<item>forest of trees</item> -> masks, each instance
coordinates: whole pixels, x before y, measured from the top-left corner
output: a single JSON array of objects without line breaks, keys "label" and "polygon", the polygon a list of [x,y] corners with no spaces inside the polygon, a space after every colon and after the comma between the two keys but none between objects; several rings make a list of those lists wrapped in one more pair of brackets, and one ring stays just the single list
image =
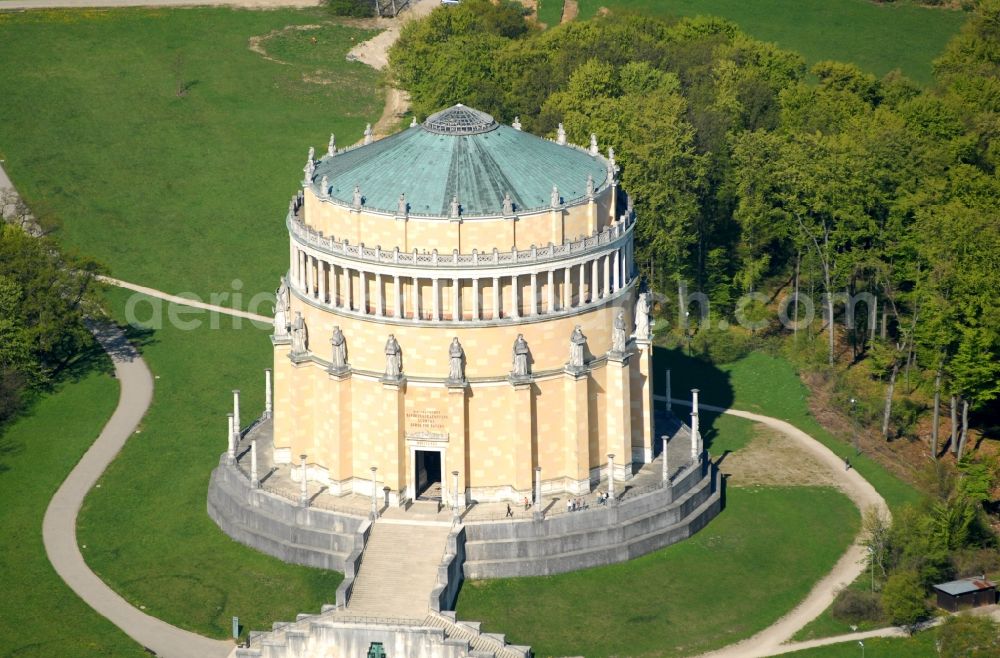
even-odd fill
[{"label": "forest of trees", "polygon": [[[624,187],[634,199],[639,219],[638,258],[667,318],[683,317],[678,286],[707,295],[712,314],[691,331],[708,331],[722,320],[771,316],[770,330],[778,329],[774,300],[792,290],[811,295],[822,318],[833,316],[837,322],[814,322],[814,335],[824,326],[824,361],[863,363],[884,391],[883,435],[889,437],[897,375],[919,371],[933,387],[933,418],[950,409],[957,453],[964,452],[970,414],[985,410],[1000,394],[1000,313],[991,297],[1000,287],[1000,0],[985,0],[934,66],[936,84],[926,90],[894,72],[880,79],[849,64],[823,61],[808,69],[800,55],[752,39],[724,20],[700,17],[669,22],[637,15],[610,15],[540,31],[526,21],[520,3],[470,0],[407,25],[390,55],[391,82],[409,91],[419,118],[458,101],[485,110],[506,123],[518,116],[527,131],[553,136],[562,122],[571,142],[586,144],[593,132],[603,147],[614,146]],[[941,449],[935,422],[931,452]],[[860,295],[871,303],[843,304]],[[795,321],[801,312],[795,303],[789,313]]]}]

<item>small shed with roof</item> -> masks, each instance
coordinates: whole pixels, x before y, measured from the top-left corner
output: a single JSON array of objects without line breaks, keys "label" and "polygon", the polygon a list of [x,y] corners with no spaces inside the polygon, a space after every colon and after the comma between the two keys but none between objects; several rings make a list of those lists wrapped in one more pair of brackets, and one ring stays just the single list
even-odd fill
[{"label": "small shed with roof", "polygon": [[997,584],[982,577],[972,577],[934,585],[934,589],[937,596],[937,605],[942,608],[954,612],[963,608],[991,605],[997,602]]}]

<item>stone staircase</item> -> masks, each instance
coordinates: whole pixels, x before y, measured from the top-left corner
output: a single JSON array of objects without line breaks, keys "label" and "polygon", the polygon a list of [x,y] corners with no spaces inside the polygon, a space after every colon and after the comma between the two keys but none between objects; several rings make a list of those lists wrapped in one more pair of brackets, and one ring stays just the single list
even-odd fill
[{"label": "stone staircase", "polygon": [[457,621],[454,612],[445,612],[429,614],[423,623],[426,626],[443,630],[447,639],[456,639],[468,642],[470,649],[470,656],[489,658],[525,658],[532,655],[529,647],[525,646],[508,645],[503,634],[484,633],[480,629],[480,622]]},{"label": "stone staircase", "polygon": [[450,528],[448,524],[426,523],[421,524],[395,523],[383,518],[375,522],[363,554],[361,566],[348,605],[348,614],[367,617],[382,617],[423,619],[428,613],[431,594],[435,587],[440,562],[444,553]]}]

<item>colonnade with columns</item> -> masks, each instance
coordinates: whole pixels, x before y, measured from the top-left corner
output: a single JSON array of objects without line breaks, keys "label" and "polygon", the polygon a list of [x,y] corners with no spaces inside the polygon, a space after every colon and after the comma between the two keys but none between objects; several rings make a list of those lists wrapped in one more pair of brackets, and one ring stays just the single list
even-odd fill
[{"label": "colonnade with columns", "polygon": [[567,312],[610,298],[629,283],[634,275],[630,239],[610,249],[568,259],[556,259],[519,268],[478,267],[457,268],[451,267],[429,268],[421,270],[381,267],[320,253],[293,240],[291,248],[290,285],[306,297],[326,306],[373,317],[433,321],[490,321],[522,318]]}]

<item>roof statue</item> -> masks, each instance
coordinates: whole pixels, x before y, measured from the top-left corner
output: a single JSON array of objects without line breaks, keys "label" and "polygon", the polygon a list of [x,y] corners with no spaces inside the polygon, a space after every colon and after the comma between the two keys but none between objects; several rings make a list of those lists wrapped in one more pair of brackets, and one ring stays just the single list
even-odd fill
[{"label": "roof statue", "polygon": [[280,280],[280,284],[276,292],[275,313],[273,323],[274,333],[275,337],[286,338],[288,335],[289,325],[288,316],[290,309],[290,297],[288,285],[286,276],[282,276]]},{"label": "roof statue", "polygon": [[591,133],[590,138],[590,144],[589,151],[590,155],[595,156],[599,155],[599,150],[598,146],[597,137],[595,133]]},{"label": "roof statue", "polygon": [[626,350],[627,338],[627,333],[623,309],[619,311],[613,322],[612,341],[612,346],[610,352],[616,354],[624,354]]},{"label": "roof statue", "polygon": [[386,361],[384,377],[390,380],[397,380],[401,378],[402,374],[401,349],[399,344],[394,335],[390,334],[385,345],[384,351]]},{"label": "roof statue", "polygon": [[514,213],[513,203],[509,192],[505,192],[503,201],[502,212],[504,216],[512,216]]},{"label": "roof statue", "polygon": [[557,186],[553,186],[550,199],[550,204],[552,208],[558,208],[561,204],[561,199],[558,188]]},{"label": "roof statue", "polygon": [[566,145],[567,143],[566,132],[562,123],[559,122],[557,130],[557,140],[556,140],[559,145]]},{"label": "roof statue", "polygon": [[407,216],[408,212],[408,205],[406,201],[405,193],[401,193],[398,201],[397,210],[397,216],[403,217]]},{"label": "roof statue", "polygon": [[304,180],[307,185],[312,181],[316,166],[314,158],[314,148],[310,146],[308,154],[307,161],[303,169],[305,176]]},{"label": "roof statue", "polygon": [[572,369],[579,369],[584,367],[584,358],[585,348],[587,340],[581,329],[581,325],[577,324],[571,334],[570,341],[570,356],[568,365]]},{"label": "roof statue", "polygon": [[329,198],[329,184],[328,179],[326,175],[324,175],[321,180],[321,197],[325,198]]},{"label": "roof statue", "polygon": [[374,135],[371,124],[369,122],[366,126],[364,133],[364,144],[366,145],[371,144],[374,140]]},{"label": "roof statue", "polygon": [[519,119],[519,116],[515,116],[513,123],[511,124],[514,129],[520,131],[522,130],[522,125]]},{"label": "roof statue", "polygon": [[515,378],[522,378],[530,376],[529,351],[528,345],[522,334],[519,333],[513,344],[512,351],[512,370],[511,375]]},{"label": "roof statue", "polygon": [[458,218],[460,215],[460,206],[458,196],[454,195],[451,202],[450,207],[449,218]]},{"label": "roof statue", "polygon": [[454,383],[464,382],[464,365],[463,363],[465,354],[458,337],[453,337],[452,341],[449,347],[449,370],[448,381]]},{"label": "roof statue", "polygon": [[587,184],[586,191],[588,198],[593,198],[595,193],[595,186],[593,176],[590,174],[588,174]]},{"label": "roof statue", "polygon": [[615,153],[613,147],[609,147],[608,151],[607,170],[607,177],[610,182],[615,182],[618,169],[615,158]]},{"label": "roof statue", "polygon": [[327,156],[334,156],[337,150],[336,146],[335,135],[334,133],[331,133],[328,145]]},{"label": "roof statue", "polygon": [[359,185],[355,185],[353,192],[352,206],[356,209],[360,209],[362,205],[363,200],[361,192]]},{"label": "roof statue", "polygon": [[339,326],[334,326],[330,342],[332,349],[331,370],[336,371],[342,371],[347,368],[346,338]]},{"label": "roof statue", "polygon": [[418,126],[418,122],[416,116],[414,115],[411,120],[410,126],[411,128],[416,127]]}]

